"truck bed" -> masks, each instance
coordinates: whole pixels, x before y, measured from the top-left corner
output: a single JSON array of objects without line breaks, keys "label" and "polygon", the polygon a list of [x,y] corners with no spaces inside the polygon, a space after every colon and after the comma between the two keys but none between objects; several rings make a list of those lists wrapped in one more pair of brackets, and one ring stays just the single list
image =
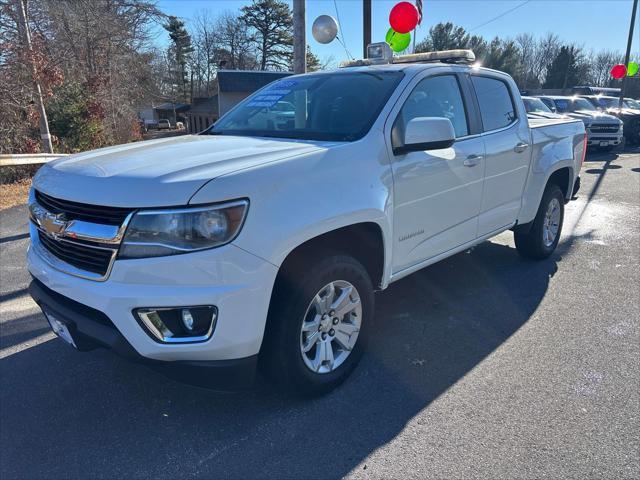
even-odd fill
[{"label": "truck bed", "polygon": [[528,122],[531,129],[541,128],[542,127],[561,124],[571,123],[576,122],[580,122],[580,120],[569,118],[528,118]]}]

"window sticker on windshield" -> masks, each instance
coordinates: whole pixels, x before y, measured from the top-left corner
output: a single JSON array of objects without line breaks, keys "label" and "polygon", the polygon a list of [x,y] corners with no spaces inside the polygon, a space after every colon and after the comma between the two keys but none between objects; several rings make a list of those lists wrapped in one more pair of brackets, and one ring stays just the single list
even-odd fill
[{"label": "window sticker on windshield", "polygon": [[277,84],[273,86],[276,87],[290,88],[298,84],[298,82],[294,80],[285,80],[277,83]]},{"label": "window sticker on windshield", "polygon": [[278,100],[271,100],[267,101],[257,100],[251,100],[253,101],[247,103],[245,107],[272,107],[277,104]]},{"label": "window sticker on windshield", "polygon": [[259,101],[276,101],[280,100],[283,96],[284,95],[257,95],[254,100]]},{"label": "window sticker on windshield", "polygon": [[264,94],[275,95],[280,95],[281,97],[291,93],[291,89],[267,89]]},{"label": "window sticker on windshield", "polygon": [[245,105],[248,107],[271,107],[275,105],[285,96],[292,92],[288,89],[268,89],[263,93],[258,95]]}]

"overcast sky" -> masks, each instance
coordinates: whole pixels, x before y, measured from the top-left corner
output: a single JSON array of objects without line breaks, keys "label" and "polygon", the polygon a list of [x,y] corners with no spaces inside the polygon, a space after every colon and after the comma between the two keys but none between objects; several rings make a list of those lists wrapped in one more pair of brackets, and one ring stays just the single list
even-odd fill
[{"label": "overcast sky", "polygon": [[[500,37],[513,37],[519,33],[528,32],[540,37],[549,31],[558,34],[563,40],[577,43],[589,49],[609,49],[625,51],[633,0],[423,0],[424,12],[423,21],[417,32],[417,41],[423,39],[431,26],[440,22],[450,21],[487,38]],[[249,4],[251,0],[159,0],[158,5],[162,11],[189,21],[198,10],[208,9],[215,13],[228,10],[237,12],[242,6]],[[346,45],[355,58],[362,57],[362,0],[336,0]],[[336,40],[328,45],[321,45],[314,41],[311,35],[311,25],[317,16],[327,14],[337,18],[333,0],[307,0],[306,14],[307,24],[307,42],[321,59],[332,55],[337,63],[347,58],[344,48]],[[389,25],[388,16],[391,9],[399,0],[373,0],[372,41],[383,41]],[[640,51],[639,15],[637,16],[633,52]],[[165,33],[159,31],[157,42],[164,45],[168,40]],[[508,13],[513,7],[519,7]]]}]

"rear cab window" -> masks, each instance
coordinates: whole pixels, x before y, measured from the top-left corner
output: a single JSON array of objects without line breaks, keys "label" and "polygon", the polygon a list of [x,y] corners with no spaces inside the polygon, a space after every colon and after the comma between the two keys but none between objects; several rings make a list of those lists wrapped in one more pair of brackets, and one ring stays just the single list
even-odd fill
[{"label": "rear cab window", "polygon": [[488,132],[504,128],[512,124],[516,121],[517,117],[515,105],[507,83],[499,79],[485,76],[476,75],[472,75],[471,78],[480,109],[480,113],[484,131]]}]

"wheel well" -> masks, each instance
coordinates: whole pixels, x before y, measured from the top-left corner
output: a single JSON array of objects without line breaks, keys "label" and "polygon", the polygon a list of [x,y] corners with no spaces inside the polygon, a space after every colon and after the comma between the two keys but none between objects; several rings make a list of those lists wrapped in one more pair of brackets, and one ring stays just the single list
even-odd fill
[{"label": "wheel well", "polygon": [[571,176],[570,170],[567,166],[554,172],[550,177],[546,185],[554,184],[558,186],[562,191],[565,198],[567,198],[569,191],[569,184]]},{"label": "wheel well", "polygon": [[362,264],[366,269],[374,286],[381,286],[384,266],[384,245],[381,228],[377,224],[368,222],[356,224],[334,230],[308,240],[291,251],[285,259],[280,268],[280,272],[303,271],[308,263],[328,251],[343,253],[352,256]]}]

